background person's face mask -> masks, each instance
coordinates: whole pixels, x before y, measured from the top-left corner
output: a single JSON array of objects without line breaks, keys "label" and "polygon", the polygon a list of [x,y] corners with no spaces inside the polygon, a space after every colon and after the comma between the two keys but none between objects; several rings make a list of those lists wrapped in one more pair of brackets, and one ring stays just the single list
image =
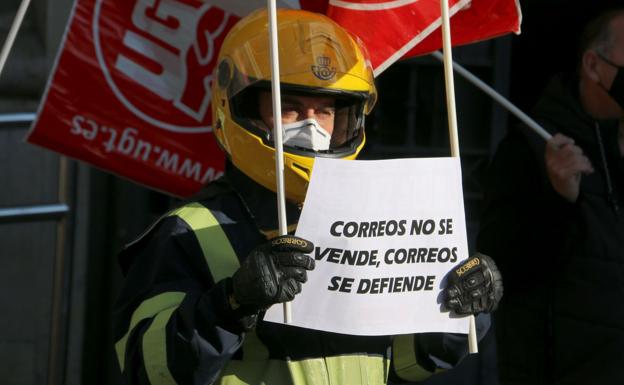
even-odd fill
[{"label": "background person's face mask", "polygon": [[609,90],[610,95],[619,105],[624,110],[624,67],[619,67],[615,78]]},{"label": "background person's face mask", "polygon": [[603,61],[617,69],[616,75],[612,84],[611,87],[607,89],[608,93],[621,108],[624,109],[624,67],[618,65],[613,62],[602,55],[598,53],[598,55]]},{"label": "background person's face mask", "polygon": [[296,146],[317,151],[328,150],[330,146],[331,136],[327,131],[323,129],[315,119],[311,118],[296,122],[282,125],[284,133],[283,141],[284,145],[291,146]]}]

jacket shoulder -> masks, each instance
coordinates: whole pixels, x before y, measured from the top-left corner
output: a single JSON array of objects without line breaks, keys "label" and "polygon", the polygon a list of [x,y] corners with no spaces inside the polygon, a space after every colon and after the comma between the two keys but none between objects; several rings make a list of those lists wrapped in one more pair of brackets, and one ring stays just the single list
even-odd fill
[{"label": "jacket shoulder", "polygon": [[206,261],[212,254],[213,249],[221,250],[226,249],[230,255],[239,258],[247,254],[259,241],[257,228],[235,191],[217,184],[213,187],[209,186],[196,200],[185,202],[167,212],[159,218],[134,240],[126,245],[119,254],[118,258],[124,274],[133,262],[136,255],[158,243],[163,249],[170,243],[175,243],[175,247],[192,256],[200,256],[202,261]]},{"label": "jacket shoulder", "polygon": [[168,243],[182,243],[183,249],[189,249],[183,245],[195,237],[193,234],[199,225],[210,226],[220,225],[228,206],[235,206],[235,197],[232,192],[215,183],[214,187],[210,185],[194,200],[186,201],[169,210],[154,221],[139,235],[133,240],[124,246],[118,255],[118,261],[125,275],[134,260],[135,256],[150,245],[157,243],[162,249]]}]

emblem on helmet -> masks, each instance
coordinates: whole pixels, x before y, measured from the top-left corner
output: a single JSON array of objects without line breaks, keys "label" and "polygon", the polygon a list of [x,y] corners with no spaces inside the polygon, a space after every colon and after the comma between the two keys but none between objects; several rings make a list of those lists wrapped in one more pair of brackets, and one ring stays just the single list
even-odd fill
[{"label": "emblem on helmet", "polygon": [[330,57],[320,56],[316,59],[318,65],[311,66],[312,71],[316,77],[322,80],[328,80],[332,79],[335,75],[336,71],[335,67],[330,68],[331,61]]}]

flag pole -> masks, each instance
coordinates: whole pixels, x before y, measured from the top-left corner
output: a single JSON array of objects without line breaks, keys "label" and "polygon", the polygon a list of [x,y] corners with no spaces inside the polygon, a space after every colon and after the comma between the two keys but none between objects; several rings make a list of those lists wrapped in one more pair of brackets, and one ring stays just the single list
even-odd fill
[{"label": "flag pole", "polygon": [[3,47],[0,53],[0,77],[2,73],[10,52],[12,48],[16,38],[18,31],[22,24],[27,10],[31,1],[32,0],[23,0],[19,7],[12,25],[10,29]]},{"label": "flag pole", "polygon": [[[443,43],[444,65],[446,93],[447,107],[449,127],[449,132],[451,151],[451,156],[458,159],[460,155],[458,133],[455,94],[451,38],[448,0],[441,0],[441,11]],[[476,324],[474,314],[469,317],[469,331],[468,335],[469,351],[471,354],[478,353],[478,349],[476,331]]]},{"label": "flag pole", "polygon": [[[484,82],[461,65],[453,61],[453,67],[456,72],[485,93],[534,131],[534,132],[547,141],[553,136],[527,114],[521,110],[493,88]],[[432,53],[433,57],[440,61],[444,62],[444,57],[442,53],[436,51]]]},{"label": "flag pole", "polygon": [[[287,235],[287,227],[285,198],[284,175],[283,138],[281,115],[281,100],[279,58],[278,41],[276,0],[267,0],[267,4],[269,20],[269,33],[270,49],[273,116],[273,135],[275,150],[276,183],[277,189],[277,200],[279,231],[279,235]],[[289,301],[283,304],[284,320],[285,323],[291,323],[292,319],[291,305]]]}]

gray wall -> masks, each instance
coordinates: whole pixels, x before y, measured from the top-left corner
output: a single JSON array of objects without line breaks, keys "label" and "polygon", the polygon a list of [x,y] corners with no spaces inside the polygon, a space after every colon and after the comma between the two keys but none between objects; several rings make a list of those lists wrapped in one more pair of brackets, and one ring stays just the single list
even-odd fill
[{"label": "gray wall", "polygon": [[[67,264],[71,256],[69,223],[73,222],[73,213],[69,215],[49,216],[45,218],[1,218],[0,223],[0,306],[3,310],[0,321],[0,376],[4,385],[52,384],[57,376],[59,351],[64,350],[65,295],[68,281]],[[34,0],[32,4],[0,81],[0,114],[35,112],[44,87],[53,52],[54,52],[71,3],[65,0],[43,1]],[[23,139],[28,129],[28,123],[0,123],[0,178],[2,185],[0,192],[0,209],[19,207],[30,207],[67,202],[73,188],[70,176],[72,165],[53,153],[24,143]],[[0,5],[0,41],[4,42],[20,0],[3,0]],[[53,19],[50,10],[54,10]]]},{"label": "gray wall", "polygon": [[[169,198],[103,172],[83,163],[71,160],[39,147],[23,143],[30,123],[0,123],[0,203],[0,306],[3,310],[0,323],[0,383],[8,385],[113,384],[119,383],[119,370],[114,356],[111,318],[112,306],[122,281],[115,255],[124,243],[132,239],[172,202]],[[36,112],[60,43],[73,0],[33,0],[25,21],[0,81],[0,120],[8,114]],[[7,217],[8,210],[16,208],[37,208],[49,204],[66,204],[69,212],[45,217]],[[1,0],[0,5],[0,41],[4,41],[21,0]]]}]

